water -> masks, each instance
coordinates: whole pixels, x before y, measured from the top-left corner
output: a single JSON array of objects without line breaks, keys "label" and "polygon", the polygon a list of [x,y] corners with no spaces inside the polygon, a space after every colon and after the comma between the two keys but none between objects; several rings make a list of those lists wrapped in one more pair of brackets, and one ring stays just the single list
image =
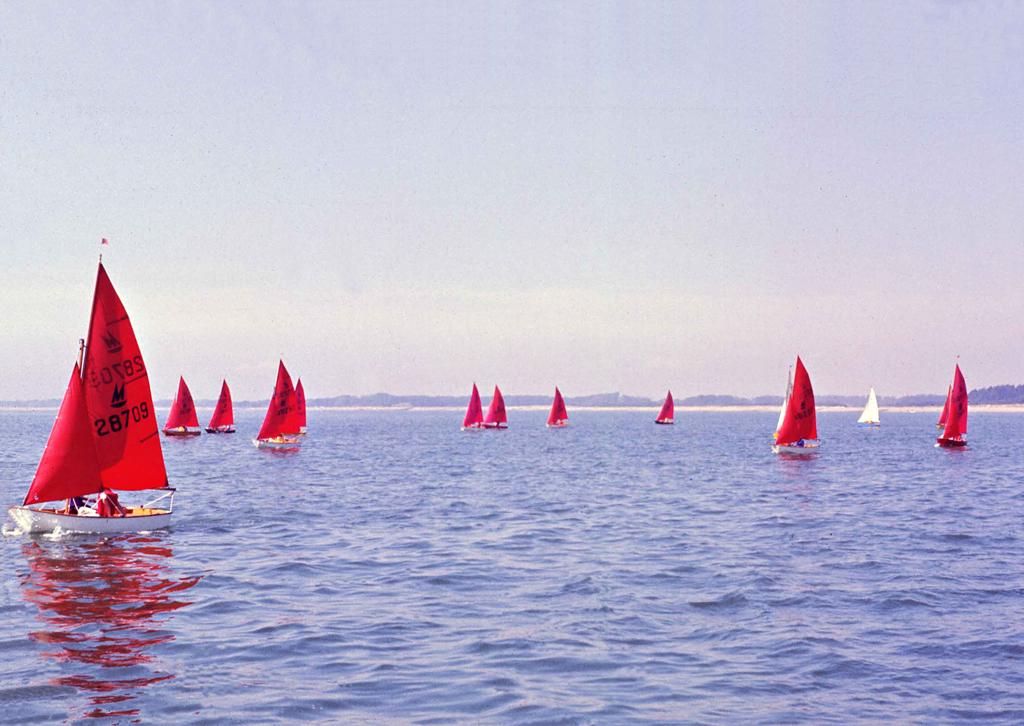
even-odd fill
[{"label": "water", "polygon": [[[173,529],[145,535],[34,537],[8,533],[0,542],[0,722],[32,724],[92,718],[96,723],[462,723],[537,724],[956,722],[1018,723],[1024,720],[1024,546],[1021,536],[1024,415],[972,413],[969,451],[935,450],[934,414],[888,414],[880,431],[856,428],[857,412],[819,414],[823,452],[811,461],[788,460],[769,454],[774,413],[680,413],[675,427],[654,426],[651,413],[577,411],[567,430],[547,430],[544,412],[513,412],[508,432],[459,432],[460,412],[310,412],[310,436],[298,455],[256,451],[249,441],[261,414],[242,411],[238,435],[163,442],[168,471],[177,492]],[[3,412],[5,446],[0,455],[0,503],[20,503],[41,453],[54,413]]]}]

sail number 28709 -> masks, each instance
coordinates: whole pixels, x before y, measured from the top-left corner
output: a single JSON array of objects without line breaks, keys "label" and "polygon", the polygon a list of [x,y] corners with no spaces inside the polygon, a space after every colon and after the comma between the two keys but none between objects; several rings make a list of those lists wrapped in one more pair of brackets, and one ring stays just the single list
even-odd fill
[{"label": "sail number 28709", "polygon": [[128,427],[130,421],[137,423],[149,417],[150,413],[149,408],[147,403],[143,402],[138,405],[117,413],[112,414],[106,419],[97,419],[93,422],[96,429],[96,435],[101,437],[113,433],[117,433]]}]

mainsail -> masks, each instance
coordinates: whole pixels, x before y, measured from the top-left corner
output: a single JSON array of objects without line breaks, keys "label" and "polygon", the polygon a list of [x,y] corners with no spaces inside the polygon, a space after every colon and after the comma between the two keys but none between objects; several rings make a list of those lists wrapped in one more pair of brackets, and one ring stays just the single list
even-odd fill
[{"label": "mainsail", "polygon": [[565,425],[568,417],[564,401],[558,388],[556,386],[554,399],[547,423],[550,426],[558,426]]},{"label": "mainsail", "polygon": [[789,397],[782,425],[778,430],[777,441],[779,445],[791,444],[801,440],[817,440],[815,401],[810,379],[798,355],[796,362],[792,391]]},{"label": "mainsail", "polygon": [[301,431],[306,427],[306,401],[301,378],[297,380],[295,388],[296,402],[296,419]]},{"label": "mainsail", "polygon": [[674,402],[671,392],[669,390],[666,398],[656,420],[657,423],[672,423],[674,418]]},{"label": "mainsail", "polygon": [[503,398],[498,386],[495,386],[494,393],[492,398],[486,415],[483,422],[486,427],[497,427],[501,424],[507,422],[505,406]]},{"label": "mainsail", "polygon": [[870,390],[868,399],[864,410],[857,423],[866,424],[878,424],[880,420],[878,406],[875,392],[872,386]]},{"label": "mainsail", "polygon": [[483,417],[481,399],[475,382],[473,385],[471,397],[462,426],[464,428],[480,428],[483,423]]},{"label": "mainsail", "polygon": [[221,427],[228,427],[233,425],[233,406],[230,391],[225,379],[223,380],[219,397],[213,414],[207,428],[214,429]]},{"label": "mainsail", "polygon": [[184,380],[180,376],[178,390],[164,427],[164,431],[182,428],[198,428],[199,424],[192,396]]},{"label": "mainsail", "polygon": [[94,445],[103,484],[107,489],[138,490],[165,487],[167,479],[147,370],[129,318],[101,263],[98,270],[82,374],[86,408],[92,429]]},{"label": "mainsail", "polygon": [[298,432],[289,430],[289,423],[295,421],[296,408],[295,391],[289,374],[282,361],[279,361],[279,368],[273,396],[271,400],[262,426],[257,438],[261,440],[274,439],[284,434]]},{"label": "mainsail", "polygon": [[968,395],[965,380],[957,364],[955,370],[954,380],[951,389],[950,404],[946,424],[941,439],[949,441],[962,441],[967,433],[968,405]]}]

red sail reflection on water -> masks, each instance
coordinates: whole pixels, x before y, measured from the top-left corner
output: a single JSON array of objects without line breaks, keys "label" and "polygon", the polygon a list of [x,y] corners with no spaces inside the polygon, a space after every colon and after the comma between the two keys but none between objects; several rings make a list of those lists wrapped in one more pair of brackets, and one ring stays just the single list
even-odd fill
[{"label": "red sail reflection on water", "polygon": [[[89,694],[87,712],[80,716],[103,718],[138,715],[139,708],[124,708],[148,685],[175,677],[159,668],[152,647],[175,639],[164,627],[167,614],[192,603],[178,595],[194,586],[202,577],[180,577],[166,563],[173,553],[156,538],[133,536],[127,538],[71,543],[26,542],[21,548],[30,569],[23,583],[23,597],[38,606],[45,629],[28,634],[32,640],[51,646],[44,655],[61,662],[65,674],[52,680],[51,685],[68,686]],[[149,669],[148,676],[122,679],[103,670],[128,667]]]}]

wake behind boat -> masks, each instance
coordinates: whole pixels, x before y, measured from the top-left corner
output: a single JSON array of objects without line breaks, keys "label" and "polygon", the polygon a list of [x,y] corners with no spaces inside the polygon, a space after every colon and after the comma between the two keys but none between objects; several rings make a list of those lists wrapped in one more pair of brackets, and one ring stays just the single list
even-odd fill
[{"label": "wake behind boat", "polygon": [[776,433],[776,442],[772,448],[773,453],[800,456],[816,453],[819,446],[817,439],[815,402],[811,381],[798,355],[791,390],[786,402],[781,424]]},{"label": "wake behind boat", "polygon": [[879,427],[880,423],[878,406],[875,392],[872,386],[870,390],[868,399],[864,410],[858,421],[858,426],[863,427]]},{"label": "wake behind boat", "polygon": [[[98,270],[89,330],[80,353],[81,363],[76,363],[42,457],[22,506],[11,506],[8,513],[20,529],[30,533],[59,531],[89,533],[139,532],[162,528],[170,525],[174,489],[168,485],[147,371],[130,320],[101,263]],[[142,507],[122,507],[114,490],[130,491],[157,490],[164,493]],[[67,499],[65,507],[31,505]],[[167,509],[154,505],[168,498]],[[94,502],[85,501],[87,495],[97,495]]]},{"label": "wake behind boat", "polygon": [[257,438],[251,440],[258,449],[283,450],[292,450],[301,448],[301,440],[295,435],[298,430],[297,407],[294,388],[289,374],[284,366],[280,360],[275,389],[262,426]]},{"label": "wake behind boat", "polygon": [[164,435],[170,437],[188,437],[199,436],[201,432],[192,396],[184,380],[180,376],[178,390],[163,430]]},{"label": "wake behind boat", "polygon": [[215,408],[210,421],[206,428],[206,432],[211,434],[222,433],[234,433],[233,420],[233,406],[230,391],[225,379],[223,380],[220,394]]}]

